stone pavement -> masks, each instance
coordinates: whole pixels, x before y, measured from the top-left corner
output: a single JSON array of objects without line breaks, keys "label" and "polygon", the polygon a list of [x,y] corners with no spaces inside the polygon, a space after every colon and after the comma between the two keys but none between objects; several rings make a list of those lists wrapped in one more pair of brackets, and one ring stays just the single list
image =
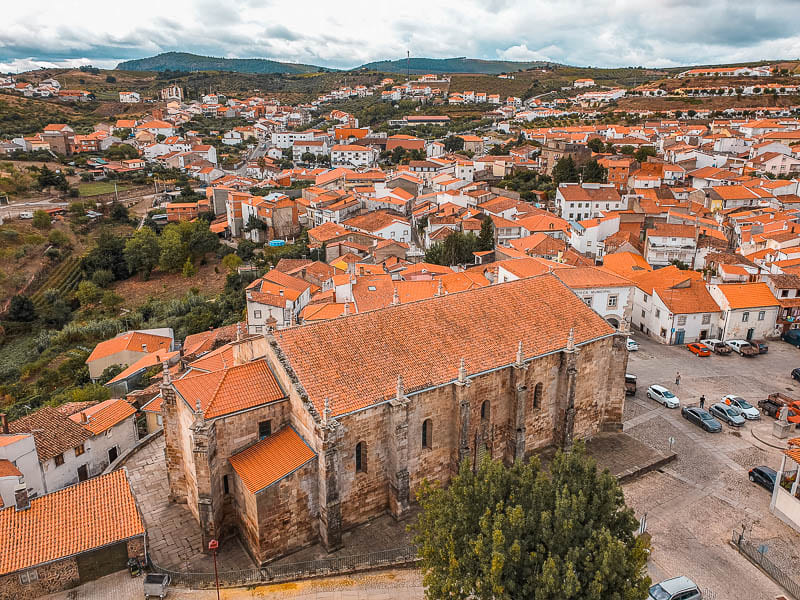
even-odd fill
[{"label": "stone pavement", "polygon": [[[168,499],[169,493],[164,454],[164,437],[160,436],[142,448],[127,461],[126,465],[134,494],[144,519],[148,538],[148,548],[152,561],[164,568],[197,572],[213,572],[213,558],[202,552],[202,541],[199,525],[186,505],[170,503]],[[217,559],[219,571],[253,568],[254,564],[236,536],[221,540]]]},{"label": "stone pavement", "polygon": [[[638,376],[637,395],[626,399],[624,432],[662,452],[670,450],[670,437],[678,459],[658,470],[623,485],[626,500],[639,516],[647,514],[648,530],[652,535],[652,551],[649,570],[655,580],[684,574],[695,580],[712,600],[735,598],[771,599],[782,592],[780,588],[729,545],[732,532],[745,524],[749,538],[769,545],[768,556],[788,573],[800,572],[800,536],[769,512],[770,494],[748,481],[747,470],[756,465],[780,466],[780,451],[760,442],[751,433],[754,429],[762,439],[777,442],[771,435],[772,419],[765,418],[736,430],[724,424],[722,433],[708,434],[682,418],[679,410],[666,408],[646,398],[646,388],[653,383],[664,385],[679,395],[682,404],[696,404],[701,393],[707,397],[707,407],[729,393],[737,394],[754,404],[771,392],[780,391],[800,397],[800,391],[789,377],[789,372],[800,362],[796,349],[782,342],[771,342],[769,354],[749,359],[737,355],[697,358],[684,348],[664,346],[637,335],[641,350],[630,355],[628,372]],[[681,373],[680,387],[674,385],[677,370]]]},{"label": "stone pavement", "polygon": [[622,482],[638,477],[648,472],[662,467],[674,459],[676,455],[671,451],[661,452],[624,433],[600,433],[586,441],[586,447],[588,454],[596,460],[600,468],[608,468],[609,472]]},{"label": "stone pavement", "polygon": [[[424,596],[420,571],[395,569],[347,576],[317,579],[293,583],[221,590],[220,597],[225,600],[263,599],[324,600],[422,600]],[[143,596],[143,577],[131,578],[127,571],[121,571],[68,591],[48,596],[43,600],[141,600]],[[216,590],[185,590],[174,588],[169,590],[166,600],[216,600]]]}]

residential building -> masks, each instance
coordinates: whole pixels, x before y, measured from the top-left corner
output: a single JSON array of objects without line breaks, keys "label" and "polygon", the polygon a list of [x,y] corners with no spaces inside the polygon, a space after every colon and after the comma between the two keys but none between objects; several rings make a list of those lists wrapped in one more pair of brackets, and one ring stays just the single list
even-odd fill
[{"label": "residential building", "polygon": [[767,284],[762,282],[747,283],[711,284],[708,287],[709,292],[723,311],[720,326],[723,340],[736,339],[743,339],[747,340],[768,338],[776,335],[776,325],[780,310],[780,302],[775,297]]},{"label": "residential building", "polygon": [[610,211],[627,210],[627,199],[620,195],[614,184],[591,183],[561,183],[556,191],[555,200],[555,208],[560,218],[572,221],[577,221],[601,217]]},{"label": "residential building", "polygon": [[375,164],[378,155],[377,151],[370,147],[354,145],[336,144],[331,149],[331,165],[334,167],[340,167],[344,166],[351,167],[369,167]]},{"label": "residential building", "polygon": [[654,267],[670,265],[673,261],[679,261],[693,269],[697,245],[697,230],[694,226],[677,224],[656,223],[654,227],[646,230],[644,257],[647,263]]},{"label": "residential building", "polygon": [[98,380],[105,369],[110,366],[115,365],[129,366],[147,354],[159,350],[172,351],[173,341],[172,335],[158,335],[141,331],[129,331],[118,336],[97,344],[86,360],[91,380]]}]

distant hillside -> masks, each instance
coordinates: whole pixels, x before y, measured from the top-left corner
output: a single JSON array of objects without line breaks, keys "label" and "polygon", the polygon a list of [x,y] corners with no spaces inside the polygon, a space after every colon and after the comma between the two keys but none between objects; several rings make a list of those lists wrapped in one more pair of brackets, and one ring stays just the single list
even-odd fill
[{"label": "distant hillside", "polygon": [[276,73],[297,74],[318,72],[321,68],[317,66],[282,62],[259,58],[249,59],[231,59],[201,56],[189,53],[173,52],[168,52],[151,57],[126,61],[119,63],[116,68],[121,70],[134,71],[181,71],[185,72],[204,71],[221,71],[260,74]]},{"label": "distant hillside", "polygon": [[[430,58],[411,58],[408,64],[411,73],[415,74],[440,73],[466,73],[497,74],[540,67],[552,64],[543,61],[523,62],[493,60],[471,59],[462,57],[457,58],[438,59]],[[405,73],[407,68],[406,58],[392,61],[378,61],[365,64],[352,70],[367,69],[395,73]]]}]

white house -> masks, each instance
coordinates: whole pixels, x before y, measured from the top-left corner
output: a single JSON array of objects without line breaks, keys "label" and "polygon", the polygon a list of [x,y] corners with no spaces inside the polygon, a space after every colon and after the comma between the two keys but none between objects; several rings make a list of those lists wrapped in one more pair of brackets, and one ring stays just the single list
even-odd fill
[{"label": "white house", "polygon": [[614,184],[590,183],[561,183],[556,191],[555,202],[555,207],[562,219],[577,221],[600,217],[609,211],[627,210],[627,198],[620,195]]},{"label": "white house", "polygon": [[606,270],[595,267],[556,268],[552,273],[574,291],[591,308],[615,327],[619,328],[622,324],[631,321],[635,284],[630,280]]},{"label": "white house", "polygon": [[136,92],[126,91],[124,92],[119,92],[119,101],[122,103],[137,103],[141,102],[141,97],[139,93]]},{"label": "white house", "polygon": [[690,267],[694,265],[694,260],[697,247],[697,231],[692,225],[656,223],[654,227],[646,231],[645,249],[644,256],[646,262],[655,267],[669,265],[673,260],[678,260]]},{"label": "white house", "polygon": [[329,148],[327,142],[321,139],[319,140],[298,140],[293,143],[292,150],[293,159],[296,163],[301,160],[303,155],[307,153],[313,154],[316,157],[327,156],[329,153]]},{"label": "white house", "polygon": [[411,224],[407,219],[389,212],[378,210],[366,214],[353,217],[343,222],[342,225],[348,229],[377,236],[386,239],[390,239],[406,243],[412,242],[411,231]]},{"label": "white house", "polygon": [[610,236],[618,232],[620,220],[619,214],[608,215],[610,216],[576,222],[570,222],[570,238],[569,243],[574,249],[583,254],[599,259],[603,258],[604,252],[604,246],[603,241]]},{"label": "white house", "polygon": [[345,166],[356,167],[366,167],[373,166],[377,160],[378,152],[374,149],[366,146],[350,145],[343,145],[334,145],[331,150],[331,167]]},{"label": "white house", "polygon": [[315,138],[315,132],[311,131],[296,132],[292,131],[285,131],[281,132],[273,132],[271,135],[271,139],[272,145],[280,149],[291,148],[295,141],[309,141]]},{"label": "white house", "polygon": [[32,434],[16,434],[0,433],[0,498],[3,506],[10,506],[14,504],[14,489],[23,480],[28,490],[29,496],[38,496],[44,494],[46,490],[42,471],[40,466],[35,442]]},{"label": "white house", "polygon": [[733,339],[761,339],[777,335],[776,324],[781,305],[765,282],[743,283],[713,284],[708,286],[709,292],[723,311],[721,321],[722,339],[726,340]]},{"label": "white house", "polygon": [[246,288],[248,334],[259,334],[268,331],[270,327],[277,328],[287,327],[297,323],[297,316],[300,312],[310,301],[311,285],[303,280],[273,269],[262,277],[256,280]]}]

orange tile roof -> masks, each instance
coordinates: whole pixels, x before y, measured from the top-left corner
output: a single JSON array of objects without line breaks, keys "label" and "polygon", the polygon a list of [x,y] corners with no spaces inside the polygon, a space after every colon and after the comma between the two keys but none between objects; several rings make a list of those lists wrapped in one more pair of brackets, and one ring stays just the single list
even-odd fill
[{"label": "orange tile roof", "polygon": [[704,281],[697,279],[691,279],[676,285],[667,287],[655,287],[654,291],[672,313],[677,314],[712,313],[719,312],[720,308],[708,291]]},{"label": "orange tile roof", "polygon": [[287,426],[278,432],[260,441],[241,452],[229,457],[231,465],[249,491],[255,494],[290,474],[316,457],[315,453],[291,426]]},{"label": "orange tile roof", "polygon": [[5,477],[21,477],[22,473],[18,469],[13,463],[6,459],[0,459],[0,478]]},{"label": "orange tile roof", "polygon": [[[129,403],[122,399],[114,399],[112,398],[70,416],[70,420],[80,425],[95,435],[103,432],[136,413],[136,409]],[[87,416],[88,423],[81,423],[82,415]]]},{"label": "orange tile roof", "polygon": [[173,358],[180,353],[177,351],[170,352],[158,351],[147,354],[122,371],[112,379],[107,382],[108,385],[126,379],[139,371],[162,363]]},{"label": "orange tile roof", "polygon": [[[452,294],[333,320],[277,331],[275,337],[311,401],[321,414],[327,397],[334,416],[365,408],[393,397],[398,375],[402,375],[408,391],[446,384],[457,377],[460,359],[464,357],[468,371],[474,373],[514,362],[518,342],[522,340],[525,357],[531,357],[566,347],[569,328],[574,328],[576,344],[613,334],[614,329],[555,277],[544,275]],[[341,353],[342,347],[348,347],[348,353]]]},{"label": "orange tile roof", "polygon": [[620,252],[616,253],[608,254],[603,257],[603,267],[620,275],[629,276],[632,272],[641,271],[652,271],[652,268],[641,255],[630,252]]},{"label": "orange tile roof", "polygon": [[29,509],[21,511],[11,508],[0,511],[0,575],[11,573],[143,535],[145,531],[125,470],[118,470],[31,500]]},{"label": "orange tile roof", "polygon": [[623,277],[606,270],[596,267],[585,266],[566,269],[558,269],[553,272],[561,281],[571,288],[621,287],[633,287],[633,282]]},{"label": "orange tile roof", "polygon": [[22,418],[9,422],[9,433],[32,433],[36,444],[37,453],[40,461],[45,461],[82,444],[91,437],[91,433],[73,422],[66,416],[53,407],[45,406]]},{"label": "orange tile roof", "polygon": [[141,411],[147,412],[160,413],[163,401],[163,396],[159,395],[154,398],[141,407]]},{"label": "orange tile roof", "polygon": [[661,287],[668,287],[677,285],[690,279],[702,279],[702,274],[698,272],[689,270],[681,270],[673,265],[652,271],[641,271],[633,272],[627,275],[637,286],[640,289],[647,294],[652,294],[654,288]]},{"label": "orange tile roof", "polygon": [[173,382],[174,388],[194,411],[198,400],[205,415],[209,419],[284,399],[286,396],[264,360],[257,360],[252,362],[230,367],[223,370],[191,376]]},{"label": "orange tile roof", "polygon": [[760,282],[754,283],[741,283],[719,284],[717,287],[727,300],[731,309],[738,309],[758,307],[778,306],[779,303],[766,283]]},{"label": "orange tile roof", "polygon": [[192,362],[187,365],[191,368],[208,372],[220,370],[229,366],[233,366],[234,362],[232,348],[230,344],[225,344]]},{"label": "orange tile roof", "polygon": [[[85,362],[88,363],[98,359],[105,358],[126,350],[137,352],[153,352],[157,350],[169,350],[172,343],[172,339],[165,336],[161,336],[134,331],[123,334],[97,344]],[[145,351],[142,346],[147,346]]]},{"label": "orange tile roof", "polygon": [[0,434],[0,447],[6,446],[25,438],[31,434]]}]

